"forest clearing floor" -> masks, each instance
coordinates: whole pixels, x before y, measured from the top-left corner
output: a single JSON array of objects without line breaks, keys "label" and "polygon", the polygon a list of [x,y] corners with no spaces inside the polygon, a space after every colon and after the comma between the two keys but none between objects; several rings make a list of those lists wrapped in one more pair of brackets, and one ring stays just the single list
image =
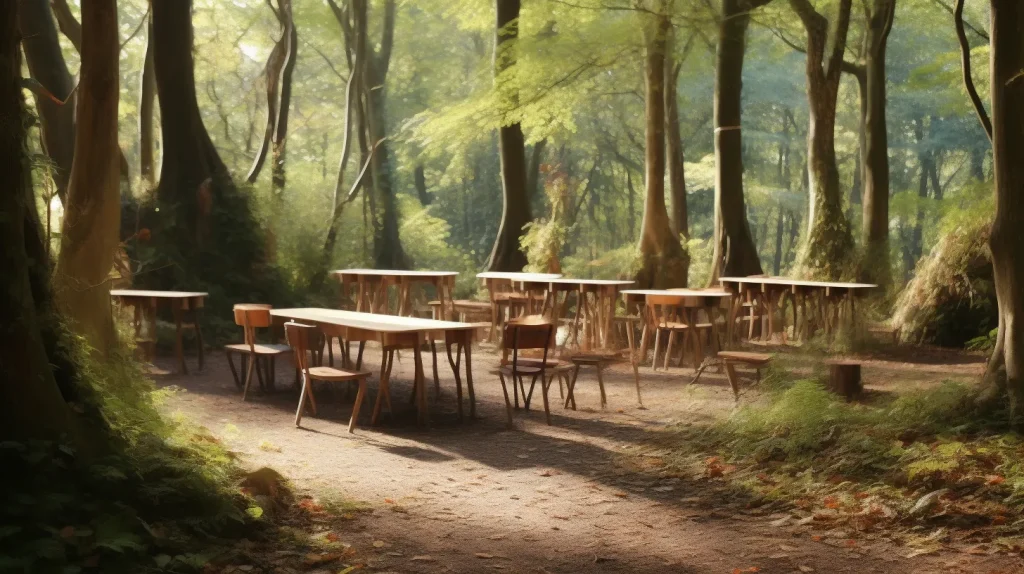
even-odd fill
[{"label": "forest clearing floor", "polygon": [[[932,545],[913,544],[877,528],[868,532],[849,531],[813,520],[798,520],[789,501],[757,502],[715,471],[701,476],[665,471],[656,455],[648,454],[674,427],[706,425],[729,416],[735,405],[725,376],[710,368],[692,387],[693,368],[641,369],[644,410],[638,407],[629,363],[616,363],[605,372],[609,409],[601,410],[595,374],[583,369],[576,388],[578,411],[561,409],[557,387],[552,387],[552,426],[545,425],[541,397],[535,396],[531,411],[515,411],[515,430],[506,430],[501,386],[491,371],[498,361],[491,346],[473,352],[478,419],[459,423],[456,416],[454,379],[442,358],[440,401],[430,388],[431,428],[418,427],[409,400],[413,367],[411,354],[404,353],[392,374],[392,397],[397,413],[375,429],[367,427],[377,382],[372,376],[360,428],[350,435],[346,429],[353,394],[341,388],[317,387],[318,416],[305,415],[301,429],[293,425],[297,397],[290,360],[278,362],[276,393],[253,392],[243,404],[221,352],[212,352],[203,373],[169,374],[175,363],[167,358],[158,359],[157,385],[180,388],[161,407],[169,414],[180,414],[206,427],[252,469],[269,466],[287,477],[297,499],[276,517],[280,534],[267,541],[243,541],[227,564],[207,568],[212,572],[518,572],[672,572],[676,573],[795,572],[1022,572],[1024,567],[1019,548],[943,542],[943,530],[921,529],[918,537]],[[985,365],[982,355],[917,348],[896,348],[864,358],[863,377],[868,394],[890,394],[937,385],[947,379],[976,380]],[[364,365],[373,372],[379,366],[380,352],[368,346]],[[746,385],[741,402],[758,401],[762,391]]]}]

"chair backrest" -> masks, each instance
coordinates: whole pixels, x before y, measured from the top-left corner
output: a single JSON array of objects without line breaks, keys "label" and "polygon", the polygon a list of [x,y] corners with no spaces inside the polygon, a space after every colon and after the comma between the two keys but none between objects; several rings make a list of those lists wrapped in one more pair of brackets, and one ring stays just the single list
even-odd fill
[{"label": "chair backrest", "polygon": [[260,328],[268,328],[271,324],[271,319],[270,310],[272,310],[272,305],[262,304],[236,304],[233,308],[234,318],[236,325],[242,326],[244,331],[245,343],[252,347],[255,343],[255,329]]},{"label": "chair backrest", "polygon": [[502,338],[503,352],[503,364],[507,362],[507,355],[510,350],[513,354],[512,367],[517,368],[519,351],[528,350],[543,349],[542,362],[546,364],[548,350],[554,345],[555,331],[553,322],[543,316],[531,315],[511,321],[505,325],[504,334]]},{"label": "chair backrest", "polygon": [[308,351],[310,348],[310,342],[315,338],[318,329],[314,326],[307,325],[290,321],[284,324],[285,335],[287,342],[293,350],[295,354],[297,369],[304,371],[308,370]]}]

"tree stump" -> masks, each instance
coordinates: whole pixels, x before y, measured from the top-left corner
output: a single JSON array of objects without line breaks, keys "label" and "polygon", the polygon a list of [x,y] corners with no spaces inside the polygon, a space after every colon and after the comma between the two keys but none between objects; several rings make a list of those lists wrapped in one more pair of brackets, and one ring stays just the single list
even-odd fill
[{"label": "tree stump", "polygon": [[845,397],[847,401],[851,400],[857,397],[862,393],[863,389],[861,378],[861,364],[855,361],[841,360],[828,361],[830,374],[827,386],[829,390]]}]

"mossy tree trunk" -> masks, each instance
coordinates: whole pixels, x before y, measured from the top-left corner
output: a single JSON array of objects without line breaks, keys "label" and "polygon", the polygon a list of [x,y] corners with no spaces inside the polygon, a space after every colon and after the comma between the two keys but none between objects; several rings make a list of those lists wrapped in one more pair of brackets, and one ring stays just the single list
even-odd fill
[{"label": "mossy tree trunk", "polygon": [[43,148],[53,162],[53,177],[59,197],[64,201],[71,172],[75,145],[75,104],[72,97],[74,81],[67,67],[59,42],[57,26],[48,0],[17,0],[18,7],[19,29],[23,38],[23,46],[30,74],[51,96],[65,103],[58,102],[45,95],[36,93],[36,107],[40,120]]},{"label": "mossy tree trunk", "polygon": [[714,110],[716,167],[714,237],[714,250],[709,285],[716,285],[720,276],[745,276],[761,274],[762,268],[747,220],[743,184],[743,151],[741,125],[742,109],[742,78],[747,34],[752,10],[766,4],[771,0],[722,0],[722,10],[719,27],[716,67]]},{"label": "mossy tree trunk", "polygon": [[680,125],[677,85],[682,66],[693,40],[693,36],[683,50],[683,55],[677,59],[674,55],[673,43],[674,33],[666,49],[665,68],[664,76],[665,80],[666,146],[669,185],[671,201],[671,222],[674,233],[683,238],[689,238],[688,209],[685,176],[685,157]]},{"label": "mossy tree trunk", "polygon": [[1020,72],[1024,69],[1024,37],[1019,33],[1024,27],[1024,6],[1017,0],[991,0],[991,49],[990,54],[991,76],[991,118],[995,183],[995,214],[990,239],[996,292],[999,311],[999,335],[990,365],[989,384],[997,390],[1004,388],[1006,392],[996,394],[1008,397],[1009,408],[1016,425],[1021,426],[1024,419],[1024,259],[1020,258],[1024,250],[1024,201],[1024,164],[1020,160],[1020,152],[1024,147],[1024,82]]},{"label": "mossy tree trunk", "polygon": [[216,285],[216,293],[211,293],[211,304],[215,309],[227,306],[233,297],[260,297],[272,303],[283,283],[266,264],[265,243],[246,196],[239,192],[213,144],[201,118],[196,97],[193,53],[192,0],[152,0],[154,65],[161,122],[162,156],[161,176],[156,195],[159,212],[147,212],[145,222],[153,227],[153,242],[159,245],[150,252],[152,272],[137,276],[145,285],[161,288],[179,287],[194,290]]},{"label": "mossy tree trunk", "polygon": [[21,61],[19,51],[18,13],[22,2],[0,2],[0,126],[0,164],[6,179],[0,192],[0,265],[0,334],[0,435],[9,440],[74,438],[74,414],[66,400],[72,388],[63,393],[59,380],[69,380],[72,375],[68,363],[51,351],[58,348],[49,293],[49,264],[43,244],[31,189],[29,165],[25,139],[28,120],[21,91]]},{"label": "mossy tree trunk", "polygon": [[77,98],[76,146],[62,225],[61,245],[54,282],[59,300],[72,326],[100,355],[105,356],[116,347],[117,341],[110,304],[110,275],[119,241],[120,206],[118,127],[119,83],[119,49],[116,1],[84,3],[82,13],[83,31],[80,80]]},{"label": "mossy tree trunk", "polygon": [[646,195],[639,242],[640,266],[636,278],[639,288],[656,288],[683,287],[687,285],[689,259],[672,227],[665,201],[666,149],[666,99],[665,95],[667,50],[672,27],[670,0],[655,0],[646,5],[651,13],[644,14],[643,35],[645,47],[645,175]]},{"label": "mossy tree trunk", "polygon": [[799,265],[805,275],[828,279],[838,279],[846,272],[853,246],[849,223],[843,211],[838,169],[835,150],[835,134],[836,110],[843,60],[850,20],[852,0],[840,0],[836,9],[831,35],[829,20],[816,11],[810,0],[790,0],[791,5],[803,23],[807,37],[806,66],[808,105],[810,114],[808,132],[808,171],[810,186],[810,208],[807,233],[802,248]]}]

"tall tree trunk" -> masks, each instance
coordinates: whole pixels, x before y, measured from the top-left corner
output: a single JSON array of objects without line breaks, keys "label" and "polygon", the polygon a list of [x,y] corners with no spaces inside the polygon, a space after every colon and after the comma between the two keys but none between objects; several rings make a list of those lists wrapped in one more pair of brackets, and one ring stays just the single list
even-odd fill
[{"label": "tall tree trunk", "polygon": [[862,215],[863,219],[862,240],[865,247],[858,275],[861,280],[886,286],[892,281],[889,254],[889,206],[890,184],[886,111],[887,102],[885,70],[888,38],[894,21],[896,0],[873,0],[865,39],[866,51],[861,84],[862,112]]},{"label": "tall tree trunk", "polygon": [[217,294],[209,302],[215,308],[228,306],[232,296],[249,298],[260,295],[274,299],[281,280],[267,267],[262,231],[253,217],[247,196],[239,192],[211,140],[199,113],[194,75],[192,13],[192,0],[152,0],[154,64],[160,112],[163,162],[156,197],[160,212],[147,214],[154,226],[153,241],[160,243],[159,256],[165,259],[143,281],[155,287],[187,287],[193,289],[212,283],[218,285]]},{"label": "tall tree trunk", "polygon": [[156,91],[156,80],[153,62],[153,56],[154,52],[152,39],[153,35],[152,16],[150,14],[148,26],[148,37],[144,63],[140,83],[139,128],[140,156],[140,175],[151,186],[155,185],[157,177],[155,163],[154,134],[154,118]]},{"label": "tall tree trunk", "polygon": [[46,325],[50,311],[47,307],[49,269],[39,230],[31,184],[26,139],[27,113],[21,93],[21,62],[18,45],[20,40],[18,14],[23,2],[0,2],[0,124],[6,127],[0,131],[0,167],[5,175],[5,184],[0,187],[0,241],[0,302],[0,384],[0,435],[7,440],[59,440],[73,431],[73,413],[62,394],[57,377],[62,372],[50,355]]},{"label": "tall tree trunk", "polygon": [[[1018,0],[991,0],[991,98],[993,157],[995,180],[995,214],[990,241],[993,263],[995,287],[999,310],[999,335],[990,366],[990,379],[997,389],[1002,384],[1007,391],[1010,412],[1017,426],[1021,426],[1024,415],[1024,262],[1019,255],[1024,252],[1024,203],[1020,200],[1024,192],[1024,162],[1020,162],[1020,150],[1024,149],[1024,85],[1020,73],[1024,66],[1024,37],[1019,33],[1024,27],[1024,8]],[[1001,371],[994,376],[993,370]]]},{"label": "tall tree trunk", "polygon": [[76,147],[62,228],[61,247],[54,280],[59,300],[75,331],[82,335],[98,354],[105,356],[116,347],[117,341],[110,304],[110,275],[119,241],[120,216],[118,148],[119,46],[116,1],[84,3],[82,13],[83,31],[81,77],[77,99]]},{"label": "tall tree trunk", "polygon": [[[810,184],[810,206],[807,235],[801,252],[800,265],[804,274],[828,279],[838,279],[846,273],[853,246],[849,223],[842,209],[842,198],[835,149],[835,136],[836,108],[844,53],[849,27],[852,0],[840,0],[834,20],[834,30],[829,34],[830,21],[814,10],[810,0],[789,0],[803,23],[807,34],[806,68],[808,103],[810,115],[808,133],[808,165]],[[828,49],[831,34],[831,50]]]},{"label": "tall tree trunk", "polygon": [[689,258],[672,228],[665,201],[666,143],[665,77],[667,48],[672,25],[670,0],[656,0],[651,6],[653,14],[641,16],[646,19],[643,26],[645,50],[645,174],[646,195],[639,247],[640,265],[636,278],[639,288],[656,288],[683,287],[687,285]]},{"label": "tall tree trunk", "polygon": [[912,273],[923,252],[923,226],[925,214],[924,209],[924,204],[928,197],[929,177],[929,172],[932,168],[934,161],[932,152],[927,146],[923,116],[914,117],[914,132],[917,145],[917,157],[919,170],[918,189],[918,196],[919,200],[913,229],[911,235],[906,262],[906,270],[908,278]]},{"label": "tall tree trunk", "polygon": [[773,265],[773,274],[777,276],[781,273],[782,258],[783,252],[784,224],[784,209],[780,203],[778,210],[778,213],[776,225],[776,230],[775,247]]},{"label": "tall tree trunk", "polygon": [[714,251],[709,285],[716,285],[720,276],[745,276],[761,274],[762,268],[747,220],[743,186],[743,147],[741,129],[742,101],[742,78],[747,29],[750,21],[750,11],[771,0],[722,0],[722,14],[719,23],[714,106],[716,169]]},{"label": "tall tree trunk", "polygon": [[[291,79],[295,61],[297,38],[292,18],[291,0],[279,0],[276,8],[271,1],[268,4],[279,24],[281,35],[272,48],[264,69],[266,87],[267,119],[264,137],[260,148],[246,177],[246,181],[251,184],[257,180],[268,155],[273,153],[272,170],[273,192],[275,196],[284,188],[283,165],[278,165],[277,157],[280,147],[282,152],[287,131],[287,122],[291,90]],[[281,181],[279,187],[278,177]]]},{"label": "tall tree trunk", "polygon": [[677,87],[678,78],[681,70],[681,61],[677,63],[672,55],[671,43],[667,48],[667,54],[665,60],[665,80],[666,142],[667,163],[671,204],[671,220],[672,228],[677,237],[689,238],[686,183],[685,185],[684,149],[680,127]]},{"label": "tall tree trunk", "polygon": [[531,157],[528,168],[527,179],[527,192],[530,198],[531,212],[542,209],[537,203],[542,201],[542,188],[540,175],[544,152],[547,145],[547,138],[544,138],[533,145],[531,151]]},{"label": "tall tree trunk", "polygon": [[636,191],[633,184],[631,171],[628,166],[623,166],[626,172],[627,194],[628,226],[630,240],[634,242],[637,238],[636,227]]},{"label": "tall tree trunk", "polygon": [[432,201],[432,198],[427,189],[425,174],[425,169],[423,164],[417,164],[414,170],[414,186],[416,190],[419,201],[425,207],[430,205]]},{"label": "tall tree trunk", "polygon": [[524,138],[521,126],[518,122],[509,121],[503,117],[518,108],[518,94],[514,87],[516,83],[507,76],[515,71],[519,24],[520,0],[495,0],[496,18],[493,70],[496,89],[498,93],[502,117],[498,140],[503,201],[502,217],[488,266],[490,271],[521,271],[527,264],[527,258],[520,245],[520,236],[525,225],[532,220],[527,183],[527,173]]},{"label": "tall tree trunk", "polygon": [[59,197],[64,201],[71,172],[75,145],[75,103],[71,98],[74,81],[67,67],[59,42],[57,31],[49,0],[18,0],[18,23],[23,42],[23,47],[31,77],[60,102],[56,101],[45,95],[36,93],[36,107],[40,120],[43,148],[53,162],[53,177]]}]

